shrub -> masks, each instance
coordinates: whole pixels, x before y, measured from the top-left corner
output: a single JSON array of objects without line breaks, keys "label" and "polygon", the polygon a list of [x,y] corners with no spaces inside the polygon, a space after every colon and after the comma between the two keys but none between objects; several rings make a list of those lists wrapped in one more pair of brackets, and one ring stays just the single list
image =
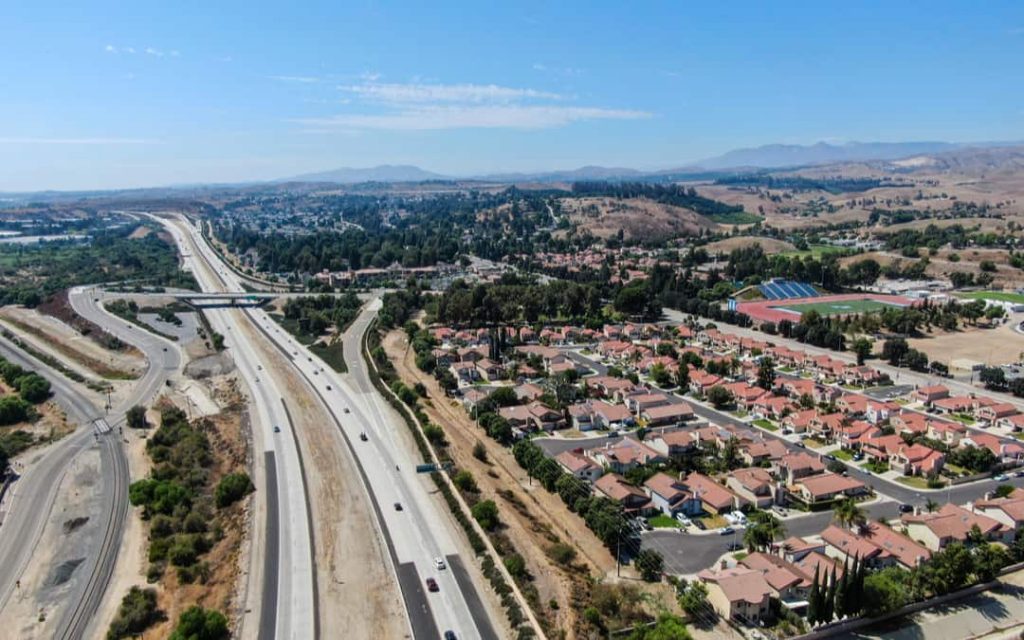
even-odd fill
[{"label": "shrub", "polygon": [[472,515],[477,521],[482,528],[489,531],[495,529],[499,525],[498,508],[496,504],[493,500],[483,500],[474,505],[471,510]]},{"label": "shrub", "polygon": [[117,614],[111,624],[106,636],[108,640],[117,640],[121,638],[138,636],[149,627],[164,618],[164,614],[157,606],[157,592],[153,589],[142,589],[134,585],[124,597]]},{"label": "shrub", "polygon": [[236,502],[254,490],[254,486],[251,480],[247,474],[243,472],[226,474],[221,480],[218,485],[215,492],[215,500],[217,507],[224,508]]},{"label": "shrub", "polygon": [[460,470],[453,478],[453,483],[461,490],[465,492],[474,493],[478,492],[479,489],[471,472],[467,470]]},{"label": "shrub", "polygon": [[224,615],[215,610],[207,610],[197,605],[194,605],[181,614],[177,625],[168,640],[220,640],[229,638],[229,632],[227,620]]}]

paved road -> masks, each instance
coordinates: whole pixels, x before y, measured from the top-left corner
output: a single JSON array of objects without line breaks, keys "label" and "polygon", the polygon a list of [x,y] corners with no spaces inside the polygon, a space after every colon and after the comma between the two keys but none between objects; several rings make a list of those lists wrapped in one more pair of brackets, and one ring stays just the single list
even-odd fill
[{"label": "paved road", "polygon": [[[260,590],[276,588],[278,594],[273,620],[263,615],[259,622],[259,636],[263,638],[312,638],[318,635],[315,567],[313,563],[313,544],[304,473],[293,424],[282,401],[283,395],[255,345],[257,320],[252,310],[226,309],[207,309],[206,315],[213,329],[224,336],[239,372],[249,388],[253,404],[253,425],[255,446],[262,446],[262,451],[273,453],[277,491],[275,496],[279,517],[265,521],[265,541],[278,541],[278,549],[266,547],[263,551],[277,562],[267,563]],[[209,292],[242,291],[241,287],[229,271],[219,269],[210,249],[197,237],[198,231],[180,219],[172,223],[161,220],[174,238],[184,258],[186,268],[192,271],[202,289]],[[264,488],[269,487],[265,477]]]},{"label": "paved road", "polygon": [[[415,474],[416,454],[406,447],[401,432],[407,428],[373,386],[361,356],[361,339],[380,308],[380,300],[374,300],[363,311],[344,335],[343,352],[349,373],[339,375],[282,329],[262,309],[245,312],[291,361],[315,390],[338,424],[358,463],[386,542],[407,603],[415,638],[437,637],[424,616],[427,610],[437,629],[453,630],[459,638],[497,638],[494,628],[482,612],[472,610],[480,601],[470,580],[460,581],[452,570],[436,570],[433,558],[458,557],[457,531],[453,529],[449,518],[429,495],[434,489],[428,476]],[[208,246],[201,245],[207,263],[217,265],[219,275],[230,281],[230,270],[219,265]],[[423,592],[422,584],[427,576],[435,578],[441,588],[435,593]],[[193,247],[201,241],[195,228],[189,227]],[[359,439],[360,432],[368,435],[366,443]],[[395,503],[403,505],[401,512],[392,507]]]},{"label": "paved road", "polygon": [[[104,596],[117,559],[127,508],[128,465],[121,444],[119,430],[124,425],[124,414],[133,404],[148,404],[167,378],[180,364],[180,354],[174,344],[142,332],[130,332],[111,326],[112,333],[143,351],[149,364],[144,375],[133,387],[125,401],[107,413],[97,407],[85,392],[45,365],[6,342],[2,346],[4,357],[38,371],[49,379],[57,401],[73,421],[86,426],[55,445],[31,463],[28,470],[18,481],[0,539],[0,594],[5,604],[17,579],[25,569],[51,510],[64,473],[78,453],[93,445],[99,446],[103,481],[101,486],[103,511],[99,518],[106,524],[95,553],[87,558],[82,571],[75,573],[69,607],[64,611],[57,628],[57,636],[63,638],[79,638],[87,635]],[[117,319],[98,309],[85,309],[79,303],[84,289],[75,289],[70,297],[77,312],[101,325],[113,325]],[[109,433],[94,436],[93,422],[102,417],[112,429]]]}]

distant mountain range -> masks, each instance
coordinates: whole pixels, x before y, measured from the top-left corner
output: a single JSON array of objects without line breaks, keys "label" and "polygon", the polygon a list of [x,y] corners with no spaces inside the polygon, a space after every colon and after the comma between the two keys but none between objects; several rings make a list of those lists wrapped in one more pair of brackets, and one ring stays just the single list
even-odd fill
[{"label": "distant mountain range", "polygon": [[647,171],[618,167],[586,166],[570,170],[486,174],[471,176],[447,176],[409,165],[385,165],[369,168],[345,168],[301,175],[276,182],[323,182],[345,184],[365,182],[419,182],[431,180],[475,180],[493,182],[569,182],[583,180],[626,180],[659,177],[677,179],[713,172],[790,168],[856,162],[883,162],[903,159],[940,156],[946,162],[964,152],[976,155],[978,150],[988,150],[1007,147],[1020,143],[987,143],[969,144],[924,141],[920,142],[852,142],[838,145],[822,142],[810,145],[771,144],[752,148],[738,149],[688,165],[666,170]]},{"label": "distant mountain range", "polygon": [[419,182],[433,180],[452,179],[445,176],[427,171],[418,167],[409,165],[381,165],[376,167],[366,168],[341,168],[328,171],[303,174],[277,182],[326,182],[347,184],[352,183],[375,182]]}]

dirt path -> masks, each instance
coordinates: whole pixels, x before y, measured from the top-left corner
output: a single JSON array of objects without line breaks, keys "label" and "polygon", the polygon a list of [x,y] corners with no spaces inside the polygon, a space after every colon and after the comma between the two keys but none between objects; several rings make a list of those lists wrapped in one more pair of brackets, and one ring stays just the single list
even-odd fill
[{"label": "dirt path", "polygon": [[279,388],[285,392],[288,408],[297,430],[311,506],[315,541],[314,562],[316,567],[321,631],[325,637],[342,636],[349,638],[401,638],[407,635],[406,617],[396,582],[389,569],[388,551],[374,525],[370,504],[359,478],[355,463],[340,433],[323,407],[314,400],[308,388],[277,350],[259,340],[260,347]]},{"label": "dirt path", "polygon": [[[409,384],[421,382],[427,387],[428,399],[424,408],[430,419],[443,427],[450,444],[449,453],[459,468],[471,471],[483,495],[498,500],[507,534],[526,561],[544,611],[537,612],[549,618],[552,628],[573,630],[574,583],[592,575],[605,576],[614,571],[614,561],[597,538],[578,517],[569,512],[556,494],[550,494],[536,483],[531,486],[525,473],[514,460],[510,450],[489,439],[469,418],[457,401],[447,398],[433,377],[424,375],[415,368],[415,353],[410,349],[404,332],[394,330],[385,337],[383,345],[400,376]],[[550,559],[544,551],[557,541],[572,545],[578,552],[577,570],[567,571]],[[472,449],[478,441],[486,447],[488,462],[481,462],[472,455]],[[546,604],[551,600],[559,602],[559,610],[550,609]]]}]

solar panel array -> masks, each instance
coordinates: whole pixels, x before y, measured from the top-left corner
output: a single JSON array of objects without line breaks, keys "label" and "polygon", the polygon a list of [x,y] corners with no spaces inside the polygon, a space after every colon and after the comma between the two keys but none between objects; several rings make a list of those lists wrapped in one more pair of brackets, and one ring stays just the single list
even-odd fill
[{"label": "solar panel array", "polygon": [[819,295],[817,291],[809,284],[798,282],[779,279],[776,279],[759,285],[760,290],[766,299],[771,300],[779,300],[795,298],[815,297]]}]

